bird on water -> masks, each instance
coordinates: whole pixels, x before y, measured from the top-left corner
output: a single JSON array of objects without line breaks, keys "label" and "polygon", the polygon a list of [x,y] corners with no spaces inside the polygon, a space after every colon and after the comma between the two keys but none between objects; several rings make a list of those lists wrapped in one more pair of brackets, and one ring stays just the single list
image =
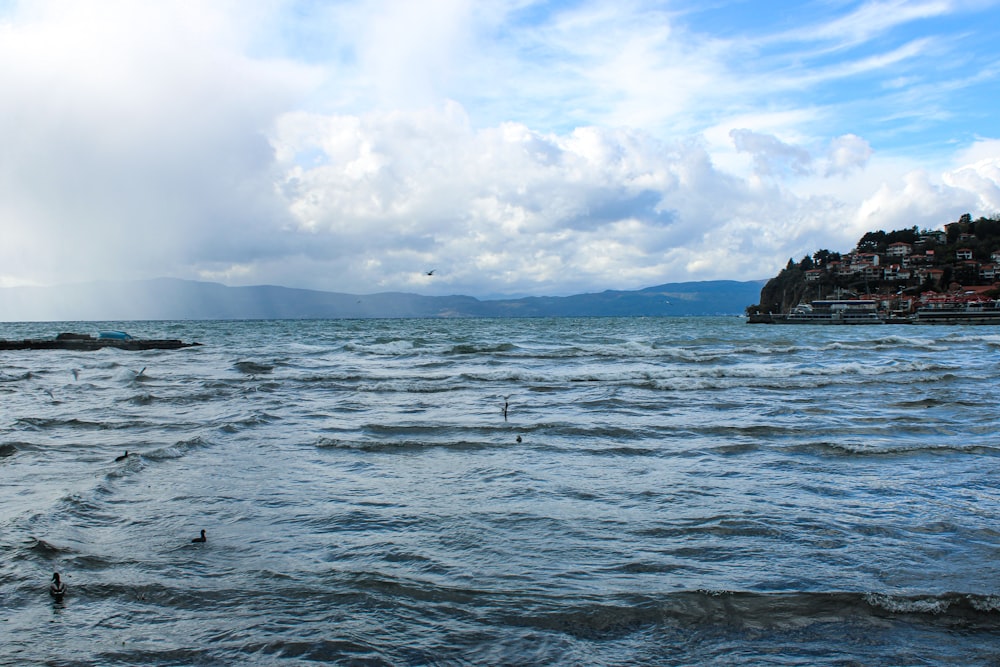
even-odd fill
[{"label": "bird on water", "polygon": [[128,450],[125,450],[125,453],[115,458],[115,462],[119,462],[125,460],[129,455]]},{"label": "bird on water", "polygon": [[192,540],[193,543],[203,543],[207,541],[206,532],[203,528],[200,532],[200,537],[194,538]]},{"label": "bird on water", "polygon": [[55,572],[52,577],[52,582],[50,586],[50,595],[57,599],[61,599],[65,594],[67,589],[65,583],[62,582],[59,573]]}]

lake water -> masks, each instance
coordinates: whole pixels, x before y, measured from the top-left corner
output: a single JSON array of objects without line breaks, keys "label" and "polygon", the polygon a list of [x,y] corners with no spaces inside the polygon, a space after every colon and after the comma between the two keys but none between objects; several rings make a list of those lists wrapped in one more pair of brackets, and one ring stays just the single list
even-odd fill
[{"label": "lake water", "polygon": [[[0,338],[13,339],[118,327],[140,337],[197,340],[204,346],[172,351],[0,351],[0,664],[99,665],[500,665],[904,665],[1000,663],[1000,385],[997,381],[1000,329],[989,327],[858,326],[749,326],[740,318],[434,320],[0,324]],[[70,590],[61,602],[48,596],[49,578],[58,570]],[[204,528],[206,543],[190,542]]]}]

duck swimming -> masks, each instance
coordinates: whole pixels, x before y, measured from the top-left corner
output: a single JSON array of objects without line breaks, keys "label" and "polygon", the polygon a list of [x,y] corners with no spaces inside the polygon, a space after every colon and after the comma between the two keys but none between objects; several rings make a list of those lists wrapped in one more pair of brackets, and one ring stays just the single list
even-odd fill
[{"label": "duck swimming", "polygon": [[50,594],[59,601],[65,595],[67,588],[65,584],[61,581],[60,574],[57,572],[52,575],[52,582],[50,586]]},{"label": "duck swimming", "polygon": [[207,541],[206,534],[206,532],[203,528],[200,532],[200,537],[199,537],[192,539],[193,544],[194,543],[203,543]]},{"label": "duck swimming", "polygon": [[125,453],[115,458],[115,462],[119,462],[126,459],[129,455],[128,450],[125,450]]}]

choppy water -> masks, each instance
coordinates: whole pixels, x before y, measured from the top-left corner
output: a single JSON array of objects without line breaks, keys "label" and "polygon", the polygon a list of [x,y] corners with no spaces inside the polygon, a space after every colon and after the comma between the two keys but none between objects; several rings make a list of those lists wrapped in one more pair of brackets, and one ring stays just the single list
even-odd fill
[{"label": "choppy water", "polygon": [[[612,665],[736,664],[865,665],[1000,664],[998,359],[1000,328],[749,326],[738,318],[690,319],[298,321],[0,325],[1,338],[39,337],[115,326],[140,336],[202,341],[203,347],[174,351],[0,352],[0,664],[105,665],[481,664]],[[46,592],[52,571],[61,571],[70,591],[60,604]],[[209,534],[205,544],[190,543],[202,528]]]}]

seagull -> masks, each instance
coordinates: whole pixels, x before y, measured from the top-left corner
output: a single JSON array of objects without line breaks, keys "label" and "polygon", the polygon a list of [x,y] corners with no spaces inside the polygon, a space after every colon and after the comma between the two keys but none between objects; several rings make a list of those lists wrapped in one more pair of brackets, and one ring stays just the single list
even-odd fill
[{"label": "seagull", "polygon": [[207,541],[206,532],[203,528],[200,532],[200,537],[192,539],[192,543],[203,543]]},{"label": "seagull", "polygon": [[125,453],[115,458],[115,462],[119,462],[125,460],[129,455],[128,450],[125,450]]},{"label": "seagull", "polygon": [[74,380],[74,381],[78,380],[79,373],[79,369],[75,368],[71,370]]}]

